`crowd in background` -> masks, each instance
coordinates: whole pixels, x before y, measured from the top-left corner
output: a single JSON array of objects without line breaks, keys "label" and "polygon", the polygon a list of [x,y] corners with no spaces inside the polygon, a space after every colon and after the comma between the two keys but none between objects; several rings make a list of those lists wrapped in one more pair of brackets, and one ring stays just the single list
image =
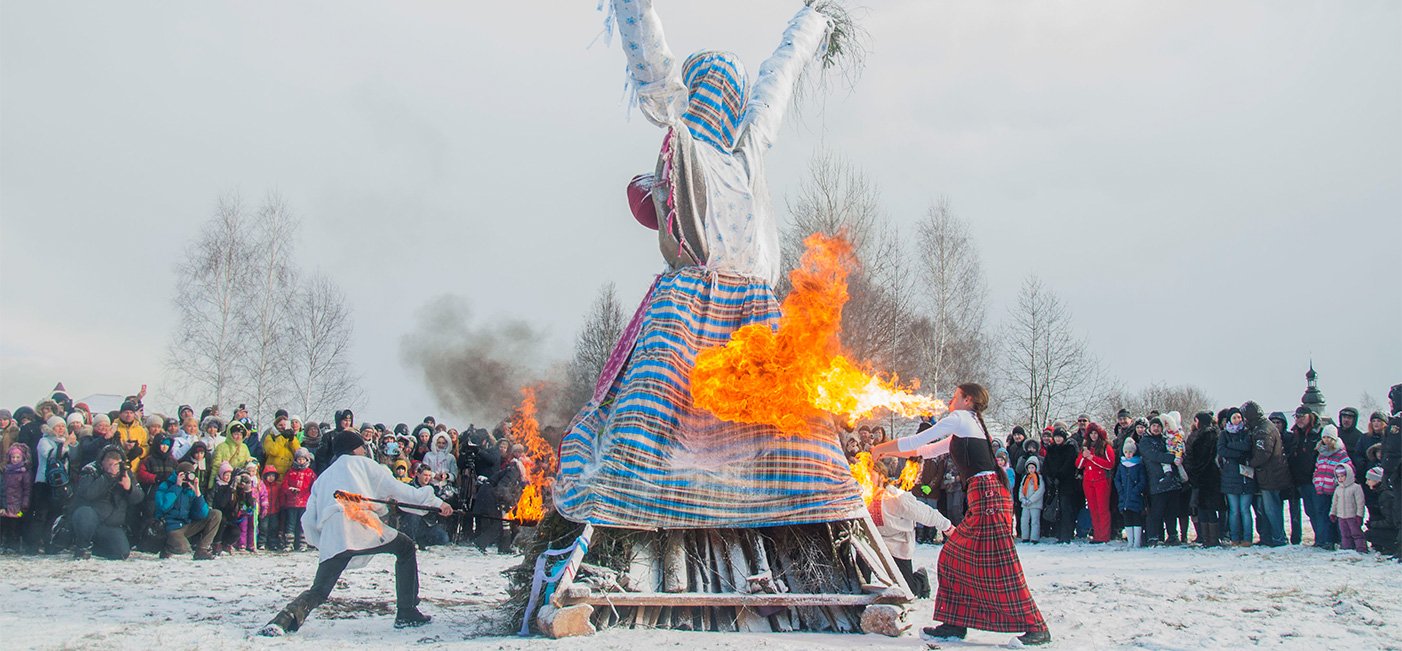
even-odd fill
[{"label": "crowd in background", "polygon": [[278,409],[267,428],[259,428],[242,404],[226,416],[217,405],[199,410],[183,405],[172,414],[147,413],[141,394],[129,396],[115,412],[95,413],[82,403],[74,403],[60,385],[49,398],[14,410],[0,409],[0,447],[6,454],[0,473],[0,553],[41,554],[71,553],[76,557],[127,558],[133,549],[162,555],[191,554],[199,561],[223,554],[307,550],[300,523],[312,485],[332,460],[329,442],[341,431],[357,432],[366,442],[371,458],[387,466],[400,481],[428,487],[456,508],[454,516],[391,511],[388,521],[423,546],[462,542],[509,553],[517,526],[502,516],[514,506],[528,480],[532,460],[521,441],[513,440],[506,422],[491,431],[470,425],[461,432],[430,417],[413,426],[358,423],[351,409],[337,411],[333,423],[311,421]]},{"label": "crowd in background", "polygon": [[[1245,547],[1311,544],[1325,550],[1375,551],[1398,557],[1402,497],[1402,384],[1391,390],[1392,412],[1375,411],[1362,418],[1358,410],[1347,406],[1330,419],[1302,405],[1291,412],[1266,412],[1256,402],[1194,414],[1185,422],[1178,412],[1134,414],[1122,409],[1110,430],[1083,414],[1072,423],[1058,420],[1037,431],[1018,426],[1004,439],[994,439],[995,455],[1011,491],[1018,539],[1024,543],[1087,541],[1094,545],[1122,539],[1131,547],[1185,545]],[[921,472],[912,492],[922,501],[938,509],[956,525],[964,518],[964,490],[947,457],[922,460]],[[887,439],[882,428],[862,428],[843,442],[849,458]],[[917,541],[934,544],[940,536],[934,529],[918,529]],[[893,479],[901,470],[893,460],[887,469]]]}]

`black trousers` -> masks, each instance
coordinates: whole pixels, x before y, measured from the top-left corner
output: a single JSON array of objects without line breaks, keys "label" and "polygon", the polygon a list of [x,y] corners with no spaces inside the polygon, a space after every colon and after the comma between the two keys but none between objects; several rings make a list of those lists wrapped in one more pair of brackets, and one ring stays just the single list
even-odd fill
[{"label": "black trousers", "polygon": [[[1149,497],[1149,509],[1146,519],[1146,541],[1178,540],[1178,512],[1181,499],[1181,490],[1172,490],[1167,492],[1157,493],[1151,493]],[[1165,528],[1167,533],[1165,538]]]},{"label": "black trousers", "polygon": [[336,583],[353,557],[385,553],[394,554],[396,558],[395,571],[397,608],[400,614],[413,609],[418,605],[419,584],[415,543],[401,532],[395,539],[381,546],[363,550],[347,550],[320,563],[311,588],[302,593],[285,607],[273,621],[289,633],[298,630],[312,611],[328,599]]},{"label": "black trousers", "polygon": [[1055,532],[1059,542],[1068,542],[1073,538],[1080,509],[1084,504],[1084,500],[1070,489],[1066,482],[1062,482],[1057,491],[1056,498],[1060,504],[1058,518],[1056,522]]}]

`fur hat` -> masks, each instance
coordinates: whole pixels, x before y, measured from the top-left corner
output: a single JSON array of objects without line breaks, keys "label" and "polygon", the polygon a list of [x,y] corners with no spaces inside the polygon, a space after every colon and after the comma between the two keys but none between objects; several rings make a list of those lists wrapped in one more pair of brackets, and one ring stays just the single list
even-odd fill
[{"label": "fur hat", "polygon": [[225,423],[219,416],[207,416],[201,421],[200,426],[201,431],[206,431],[212,427],[218,431],[223,432],[225,428]]}]

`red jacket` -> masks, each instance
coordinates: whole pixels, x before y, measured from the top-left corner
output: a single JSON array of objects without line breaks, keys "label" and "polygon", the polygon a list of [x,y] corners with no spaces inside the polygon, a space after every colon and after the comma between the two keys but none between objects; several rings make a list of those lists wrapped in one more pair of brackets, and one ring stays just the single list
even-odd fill
[{"label": "red jacket", "polygon": [[287,508],[305,508],[308,502],[311,487],[316,477],[315,473],[309,468],[299,469],[294,467],[288,471],[282,486],[282,507]]},{"label": "red jacket", "polygon": [[1076,457],[1076,467],[1083,471],[1083,483],[1097,483],[1109,481],[1109,474],[1115,464],[1110,455],[1113,453],[1113,448],[1107,444],[1103,455],[1098,455],[1090,448],[1085,448],[1092,451],[1090,457],[1080,456]]}]

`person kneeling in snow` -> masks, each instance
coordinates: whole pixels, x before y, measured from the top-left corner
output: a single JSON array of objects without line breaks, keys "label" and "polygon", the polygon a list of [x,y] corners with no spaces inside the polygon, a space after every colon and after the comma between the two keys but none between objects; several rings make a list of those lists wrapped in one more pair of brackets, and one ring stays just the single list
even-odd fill
[{"label": "person kneeling in snow", "polygon": [[879,508],[874,508],[873,519],[897,566],[914,595],[919,598],[928,598],[930,590],[928,579],[919,582],[913,570],[912,558],[915,547],[915,528],[916,524],[937,529],[941,534],[948,535],[954,525],[936,509],[923,503],[912,494],[892,484],[886,487],[879,498]]},{"label": "person kneeling in snow", "polygon": [[350,566],[362,567],[373,554],[392,553],[396,558],[395,570],[397,603],[396,628],[420,626],[432,619],[417,609],[419,584],[415,544],[409,537],[383,524],[378,517],[388,510],[383,506],[363,502],[356,505],[366,510],[362,513],[349,513],[335,495],[338,490],[369,498],[438,508],[444,517],[451,515],[451,507],[435,496],[431,487],[412,487],[396,480],[386,467],[368,458],[364,439],[352,432],[339,432],[331,442],[335,456],[333,462],[313,484],[302,522],[308,542],[318,548],[320,563],[312,586],[292,601],[258,633],[265,636],[278,636],[298,630],[312,610],[326,601],[343,571]]}]

